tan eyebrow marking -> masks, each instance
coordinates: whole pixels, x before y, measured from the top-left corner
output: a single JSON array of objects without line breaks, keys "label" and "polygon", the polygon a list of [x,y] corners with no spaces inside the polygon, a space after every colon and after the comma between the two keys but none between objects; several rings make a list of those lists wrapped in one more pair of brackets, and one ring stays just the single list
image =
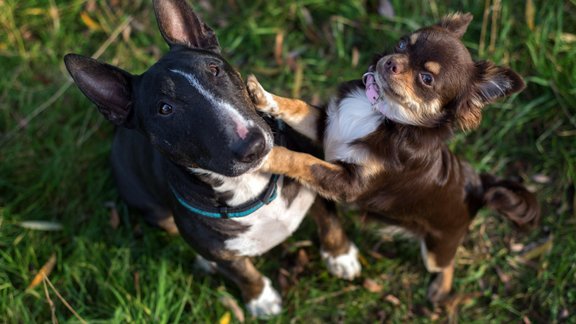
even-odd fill
[{"label": "tan eyebrow marking", "polygon": [[436,75],[440,73],[441,67],[441,66],[438,62],[430,61],[428,62],[426,62],[424,66],[429,72],[431,72]]},{"label": "tan eyebrow marking", "polygon": [[419,37],[420,33],[415,33],[410,36],[410,44],[413,45],[414,45]]}]

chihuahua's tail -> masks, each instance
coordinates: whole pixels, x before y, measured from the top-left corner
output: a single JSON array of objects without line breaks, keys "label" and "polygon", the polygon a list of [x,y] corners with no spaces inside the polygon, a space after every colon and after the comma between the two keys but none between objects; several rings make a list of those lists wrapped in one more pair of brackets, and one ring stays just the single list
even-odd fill
[{"label": "chihuahua's tail", "polygon": [[538,224],[540,217],[540,208],[536,197],[533,193],[529,191],[520,183],[508,180],[501,180],[489,174],[481,174],[480,176],[484,192],[484,201],[486,206],[504,215],[521,228],[530,228],[534,227]]}]

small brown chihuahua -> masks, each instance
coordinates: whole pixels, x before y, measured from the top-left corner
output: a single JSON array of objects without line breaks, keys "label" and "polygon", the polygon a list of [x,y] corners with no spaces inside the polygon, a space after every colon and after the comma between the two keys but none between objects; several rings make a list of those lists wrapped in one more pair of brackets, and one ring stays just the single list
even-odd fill
[{"label": "small brown chihuahua", "polygon": [[378,56],[362,79],[344,83],[325,109],[318,109],[298,100],[279,97],[266,92],[253,76],[248,80],[249,91],[259,110],[280,118],[299,132],[323,143],[326,161],[279,147],[273,148],[262,168],[264,172],[283,174],[295,178],[330,199],[356,204],[365,215],[408,229],[421,239],[422,256],[428,271],[438,274],[428,289],[428,298],[433,302],[439,302],[448,296],[452,286],[455,254],[464,237],[473,218],[480,208],[486,205],[502,213],[520,226],[534,225],[539,219],[540,210],[535,196],[518,183],[498,179],[488,174],[479,175],[470,166],[450,152],[445,142],[452,137],[454,128],[473,129],[480,124],[482,108],[489,103],[522,90],[525,86],[520,76],[510,69],[485,61],[473,61],[470,54],[460,40],[472,19],[471,14],[454,14],[445,17],[437,24],[423,28],[401,39],[391,54]]}]

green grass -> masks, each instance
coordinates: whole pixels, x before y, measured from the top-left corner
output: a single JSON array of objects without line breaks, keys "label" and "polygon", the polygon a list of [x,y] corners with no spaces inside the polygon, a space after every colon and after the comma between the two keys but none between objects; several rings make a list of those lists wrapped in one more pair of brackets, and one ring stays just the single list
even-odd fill
[{"label": "green grass", "polygon": [[[533,233],[516,233],[507,222],[487,211],[480,215],[458,255],[455,290],[459,295],[476,294],[456,309],[435,309],[424,300],[429,277],[420,261],[418,245],[403,240],[387,241],[378,236],[375,225],[364,225],[355,217],[346,218],[348,233],[359,246],[366,261],[363,279],[347,283],[330,277],[320,262],[313,224],[307,219],[294,237],[255,262],[278,286],[281,276],[287,283],[283,292],[285,311],[272,322],[428,322],[458,318],[463,322],[576,322],[576,235],[575,195],[576,151],[576,1],[505,1],[485,13],[484,1],[391,1],[397,14],[391,19],[378,16],[375,1],[246,1],[218,1],[199,1],[195,6],[207,22],[217,30],[226,58],[244,74],[255,73],[270,91],[311,100],[325,100],[339,82],[361,76],[372,55],[391,45],[402,34],[438,20],[444,14],[456,10],[473,12],[475,18],[463,40],[476,57],[509,65],[525,77],[529,88],[513,98],[486,108],[481,129],[457,135],[450,146],[479,170],[523,178],[527,185],[537,190],[543,209],[542,226]],[[220,276],[206,276],[193,269],[194,252],[179,238],[170,237],[146,225],[120,202],[110,176],[107,158],[113,129],[70,82],[61,60],[69,51],[91,56],[100,49],[101,59],[138,74],[156,61],[167,48],[155,26],[150,1],[70,1],[0,1],[0,213],[0,322],[25,323],[53,321],[49,300],[53,301],[55,318],[62,323],[78,321],[50,288],[47,297],[42,284],[32,290],[25,289],[52,254],[58,259],[49,279],[63,298],[87,322],[216,322],[229,310],[218,301],[225,295],[239,299],[238,289]],[[551,236],[551,251],[537,255],[526,264],[518,262],[515,244],[527,245]],[[23,229],[18,223],[27,220],[47,220],[63,224],[62,231],[50,232]],[[121,222],[117,230],[110,227],[107,200],[118,203]],[[382,284],[382,292],[372,293],[362,287],[365,277]],[[282,63],[275,60],[274,45],[278,33],[283,34]],[[299,249],[310,258],[300,273],[295,266]],[[130,16],[130,27],[114,34]],[[297,274],[285,279],[282,268]],[[298,247],[298,242],[309,240],[315,244]],[[357,66],[353,62],[354,52],[359,53]]]}]

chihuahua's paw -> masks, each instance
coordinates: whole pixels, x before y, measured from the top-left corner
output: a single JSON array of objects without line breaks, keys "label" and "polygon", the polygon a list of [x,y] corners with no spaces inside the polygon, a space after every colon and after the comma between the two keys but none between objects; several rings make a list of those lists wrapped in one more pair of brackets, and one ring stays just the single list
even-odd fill
[{"label": "chihuahua's paw", "polygon": [[282,301],[280,296],[278,292],[272,287],[271,282],[268,278],[264,277],[264,287],[260,295],[254,299],[250,300],[246,305],[247,308],[252,315],[261,318],[265,318],[279,314],[282,310]]},{"label": "chihuahua's paw", "polygon": [[451,286],[446,285],[442,273],[437,273],[436,277],[429,286],[427,294],[428,300],[434,304],[438,304],[443,302],[450,296]]},{"label": "chihuahua's paw", "polygon": [[278,105],[270,93],[269,93],[263,88],[254,75],[249,75],[247,79],[247,88],[250,96],[257,109],[262,112],[275,116],[278,114]]},{"label": "chihuahua's paw", "polygon": [[321,255],[330,273],[335,276],[342,279],[351,280],[355,278],[360,276],[361,272],[361,265],[359,261],[358,254],[358,250],[356,246],[351,242],[348,252],[344,254],[334,257],[327,252],[321,251]]}]

